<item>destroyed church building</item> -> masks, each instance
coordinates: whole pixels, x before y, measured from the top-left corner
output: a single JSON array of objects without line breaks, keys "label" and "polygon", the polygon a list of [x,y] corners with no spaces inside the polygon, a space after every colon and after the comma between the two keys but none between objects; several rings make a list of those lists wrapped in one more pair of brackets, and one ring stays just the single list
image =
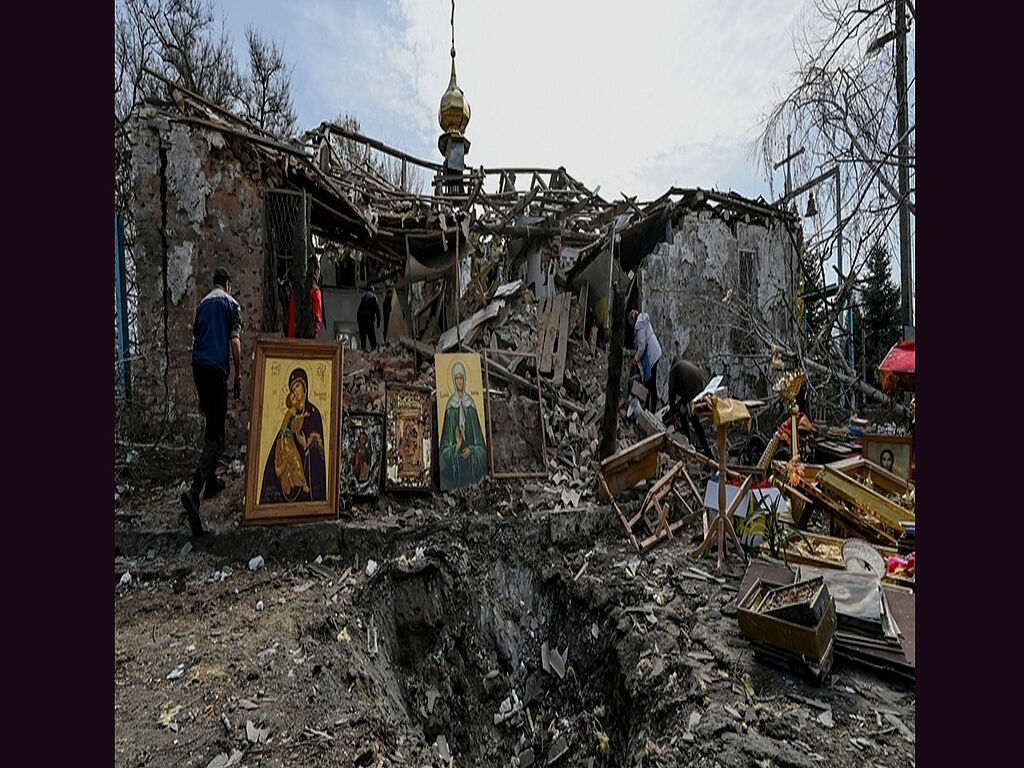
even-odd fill
[{"label": "destroyed church building", "polygon": [[[756,329],[767,329],[772,339],[791,343],[797,331],[793,314],[802,231],[797,215],[759,200],[698,188],[672,188],[654,201],[606,200],[561,168],[474,168],[469,158],[469,107],[456,81],[453,48],[451,81],[440,109],[442,163],[417,158],[329,122],[292,141],[283,141],[168,81],[168,102],[144,104],[133,113],[134,257],[139,313],[130,375],[133,407],[153,422],[184,426],[196,417],[190,355],[194,314],[217,265],[226,266],[243,313],[243,379],[251,382],[251,345],[258,334],[282,335],[290,288],[311,256],[321,259],[325,318],[321,340],[356,340],[356,306],[368,287],[384,302],[384,280],[395,280],[389,336],[435,347],[444,332],[483,308],[491,287],[521,278],[537,301],[568,290],[585,306],[583,339],[603,338],[610,325],[610,286],[629,292],[625,307],[648,312],[664,351],[658,398],[667,401],[668,367],[676,356],[695,360],[713,374],[724,374],[733,397],[765,397],[770,387],[770,362]],[[377,164],[344,160],[345,145],[387,160],[396,173],[384,175]],[[244,408],[229,411],[228,434],[244,434],[248,415]],[[408,191],[407,178],[415,173],[429,182],[428,193]],[[627,325],[625,346],[633,342]]]}]

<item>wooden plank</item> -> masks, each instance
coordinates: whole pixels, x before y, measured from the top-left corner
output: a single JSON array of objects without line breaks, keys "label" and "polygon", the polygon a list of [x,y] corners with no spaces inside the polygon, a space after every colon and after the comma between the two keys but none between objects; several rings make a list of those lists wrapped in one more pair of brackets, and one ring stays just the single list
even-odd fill
[{"label": "wooden plank", "polygon": [[557,323],[559,320],[564,294],[558,294],[554,296],[548,316],[540,365],[540,372],[544,374],[552,373],[553,349],[558,328]]},{"label": "wooden plank", "polygon": [[556,293],[553,297],[549,314],[547,332],[545,339],[545,347],[543,353],[544,358],[542,361],[542,372],[546,374],[553,373],[554,348],[558,332],[558,325],[560,318],[561,308],[564,296]]},{"label": "wooden plank", "polygon": [[640,546],[635,537],[625,517],[615,501],[600,471],[598,471],[597,478],[602,490],[606,496],[611,502],[618,518],[623,527],[625,532],[636,551],[640,552]]},{"label": "wooden plank", "polygon": [[581,314],[580,323],[580,337],[582,341],[587,341],[587,329],[586,325],[589,297],[589,283],[583,281],[579,296],[578,305]]},{"label": "wooden plank", "polygon": [[[664,534],[655,534],[643,540],[640,545],[640,552],[645,553],[651,549],[654,545],[667,538]],[[675,532],[685,524],[686,520],[680,520],[669,525],[669,530]]]},{"label": "wooden plank", "polygon": [[554,361],[554,383],[556,387],[561,387],[563,383],[569,337],[568,328],[572,296],[571,292],[562,293],[562,305],[558,325],[558,346]]},{"label": "wooden plank", "polygon": [[550,308],[552,297],[545,297],[538,301],[537,306],[537,340],[536,353],[538,364],[544,348],[545,338],[550,312]]}]

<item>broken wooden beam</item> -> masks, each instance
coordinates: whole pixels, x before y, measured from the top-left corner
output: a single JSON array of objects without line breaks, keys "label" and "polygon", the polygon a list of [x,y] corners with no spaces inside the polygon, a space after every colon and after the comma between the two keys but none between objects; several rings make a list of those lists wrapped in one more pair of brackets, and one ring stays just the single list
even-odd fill
[{"label": "broken wooden beam", "polygon": [[456,346],[459,342],[459,337],[466,338],[470,336],[470,332],[486,321],[496,317],[505,305],[504,299],[500,299],[488,305],[454,327],[450,328],[442,333],[438,341],[436,352],[442,353]]},{"label": "broken wooden beam", "polygon": [[556,387],[561,387],[564,379],[568,341],[569,320],[571,305],[572,293],[566,292],[561,295],[563,300],[558,320],[557,349],[554,355],[553,366],[553,382]]}]

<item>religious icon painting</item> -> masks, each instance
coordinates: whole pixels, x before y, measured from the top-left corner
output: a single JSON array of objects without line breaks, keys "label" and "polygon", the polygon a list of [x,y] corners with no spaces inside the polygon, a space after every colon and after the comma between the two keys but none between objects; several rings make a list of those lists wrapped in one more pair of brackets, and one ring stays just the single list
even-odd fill
[{"label": "religious icon painting", "polygon": [[338,506],[338,470],[342,353],[340,344],[299,339],[259,338],[255,348],[246,473],[246,491],[243,524],[296,522],[311,519],[336,517]]},{"label": "religious icon painting", "polygon": [[912,437],[907,435],[891,435],[868,433],[863,435],[862,444],[862,456],[886,470],[904,479],[913,479],[914,458]]},{"label": "religious icon painting", "polygon": [[432,430],[431,423],[432,398],[428,389],[411,385],[385,384],[385,421],[386,443],[385,466],[385,488],[389,491],[412,490],[419,491],[431,489],[433,468]]},{"label": "religious icon painting", "polygon": [[342,443],[340,454],[339,481],[341,494],[353,497],[379,498],[385,442],[384,415],[380,413],[360,412],[347,412],[343,418]]},{"label": "religious icon painting", "polygon": [[445,491],[477,484],[488,474],[488,456],[484,425],[484,406],[480,356],[476,353],[435,354],[435,370],[437,397],[436,403],[439,434],[438,449],[440,488]]}]

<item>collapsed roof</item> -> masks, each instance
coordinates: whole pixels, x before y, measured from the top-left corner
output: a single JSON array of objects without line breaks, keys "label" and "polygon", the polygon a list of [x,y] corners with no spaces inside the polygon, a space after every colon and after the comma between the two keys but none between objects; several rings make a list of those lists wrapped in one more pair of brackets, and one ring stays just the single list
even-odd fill
[{"label": "collapsed roof", "polygon": [[[614,231],[619,237],[619,259],[624,270],[633,269],[664,235],[666,224],[688,210],[710,209],[728,218],[732,214],[752,220],[779,218],[793,223],[795,215],[763,201],[709,190],[672,188],[654,201],[638,203],[634,197],[610,202],[570,175],[565,168],[478,168],[455,174],[447,172],[441,164],[418,158],[329,121],[295,139],[284,142],[248,121],[167,80],[173,103],[159,105],[168,118],[219,132],[242,145],[275,171],[281,187],[307,192],[312,202],[310,227],[315,234],[365,252],[391,270],[425,275],[449,268],[456,251],[466,253],[469,232],[518,240],[558,236],[563,246],[578,249],[580,256],[569,275],[570,279],[602,251]],[[400,162],[403,181],[408,166],[430,173],[432,194],[413,193],[381,174],[372,164],[339,158],[333,138],[371,149]]]}]

